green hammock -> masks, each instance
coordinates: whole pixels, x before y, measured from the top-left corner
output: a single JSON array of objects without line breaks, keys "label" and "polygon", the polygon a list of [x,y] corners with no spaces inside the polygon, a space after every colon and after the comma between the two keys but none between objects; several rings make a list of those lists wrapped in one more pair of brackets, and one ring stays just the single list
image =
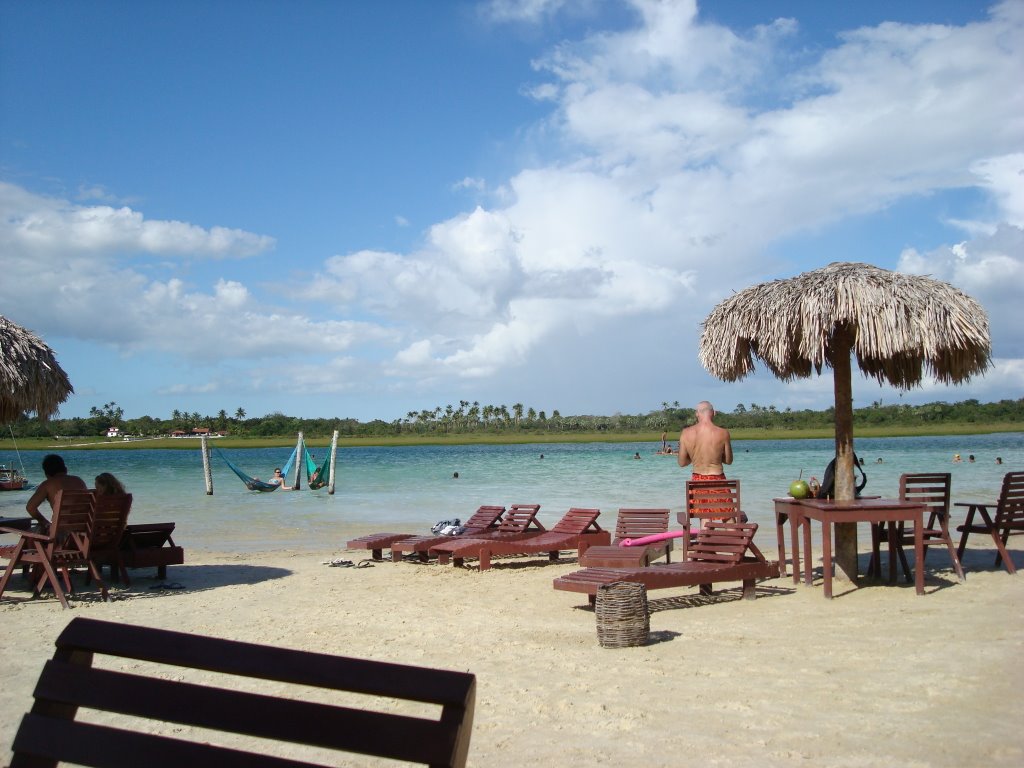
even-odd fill
[{"label": "green hammock", "polygon": [[263,492],[271,492],[278,489],[279,485],[261,481],[248,475],[229,460],[225,454],[218,449],[215,449],[217,453],[225,462],[228,466],[243,482],[249,490]]},{"label": "green hammock", "polygon": [[322,465],[318,466],[309,452],[310,451],[304,449],[307,480],[307,484],[312,491],[326,486],[328,482],[328,478],[330,459],[330,452],[326,457]]}]

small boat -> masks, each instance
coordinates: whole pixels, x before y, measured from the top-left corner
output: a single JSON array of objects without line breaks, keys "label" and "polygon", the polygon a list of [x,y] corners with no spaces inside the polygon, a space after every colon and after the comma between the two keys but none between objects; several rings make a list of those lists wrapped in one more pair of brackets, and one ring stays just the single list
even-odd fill
[{"label": "small boat", "polygon": [[13,491],[22,490],[29,486],[26,479],[17,469],[11,468],[5,465],[0,465],[0,491]]}]

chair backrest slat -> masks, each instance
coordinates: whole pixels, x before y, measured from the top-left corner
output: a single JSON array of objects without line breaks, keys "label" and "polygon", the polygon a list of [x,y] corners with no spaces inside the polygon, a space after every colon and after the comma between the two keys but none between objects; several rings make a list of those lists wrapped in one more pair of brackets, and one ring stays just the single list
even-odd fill
[{"label": "chair backrest slat", "polygon": [[929,515],[927,523],[927,528],[933,528],[937,520],[944,524],[948,520],[951,492],[951,473],[906,473],[900,476],[899,489],[899,499],[903,501],[924,504],[928,507]]},{"label": "chair backrest slat", "polygon": [[1018,525],[1024,524],[1024,472],[1009,472],[1004,477],[993,523],[997,526],[1008,524],[1014,524]]},{"label": "chair backrest slat", "polygon": [[505,506],[483,505],[466,521],[464,527],[469,531],[480,531],[498,527],[505,512]]},{"label": "chair backrest slat", "polygon": [[566,535],[580,535],[588,531],[601,531],[601,527],[595,522],[600,513],[599,509],[577,508],[572,508],[552,527],[551,532]]},{"label": "chair backrest slat", "polygon": [[544,531],[544,527],[535,519],[540,509],[540,504],[513,504],[503,518],[498,528],[499,532],[516,533],[522,532],[531,526]]},{"label": "chair backrest slat", "polygon": [[620,508],[617,516],[615,533],[614,537],[616,541],[628,538],[633,539],[668,531],[670,511],[668,508]]},{"label": "chair backrest slat", "polygon": [[759,559],[764,559],[759,551],[752,547],[753,539],[758,527],[756,523],[734,523],[711,521],[694,538],[693,542],[686,548],[686,561],[701,562],[740,563],[748,552]]},{"label": "chair backrest slat", "polygon": [[740,492],[740,480],[712,480],[686,481],[686,494],[687,516],[705,519],[720,519],[725,520],[737,518],[741,513]]},{"label": "chair backrest slat", "polygon": [[[310,766],[315,763],[268,754],[267,741],[287,742],[437,766],[465,766],[475,703],[474,674],[350,658],[75,617],[57,639],[55,656],[46,663],[34,693],[36,703],[14,738],[12,767],[50,765],[62,762],[114,768],[144,764],[150,768],[187,764],[271,768]],[[276,694],[282,683],[437,705],[435,712],[404,715],[394,701],[375,709],[352,708],[334,697]],[[274,694],[254,692],[255,684],[217,686],[203,672],[274,682]],[[193,727],[259,738],[230,748],[209,744],[203,730],[193,734]],[[147,733],[141,721],[191,726],[174,732],[173,738]],[[94,721],[94,711],[133,718],[125,722],[107,717],[102,726]],[[148,663],[121,672],[117,659],[141,660]],[[115,663],[92,664],[103,657],[114,657]],[[91,713],[77,721],[79,709]],[[185,668],[201,672],[197,675],[182,672]]]}]

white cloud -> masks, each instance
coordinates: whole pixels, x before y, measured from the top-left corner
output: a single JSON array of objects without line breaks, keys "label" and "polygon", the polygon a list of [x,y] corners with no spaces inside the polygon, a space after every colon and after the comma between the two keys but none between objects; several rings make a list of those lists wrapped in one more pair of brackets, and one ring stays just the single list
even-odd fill
[{"label": "white cloud", "polygon": [[488,0],[481,5],[481,13],[485,19],[494,23],[518,23],[537,24],[547,19],[568,6],[583,6],[592,4],[591,0]]},{"label": "white cloud", "polygon": [[0,210],[4,211],[0,225],[0,246],[13,251],[31,253],[43,259],[66,258],[69,254],[90,253],[105,255],[136,252],[203,257],[246,257],[265,251],[274,246],[274,238],[218,226],[207,229],[179,221],[146,220],[142,214],[127,207],[93,206],[76,205],[66,201],[34,194],[12,184],[0,182]]}]

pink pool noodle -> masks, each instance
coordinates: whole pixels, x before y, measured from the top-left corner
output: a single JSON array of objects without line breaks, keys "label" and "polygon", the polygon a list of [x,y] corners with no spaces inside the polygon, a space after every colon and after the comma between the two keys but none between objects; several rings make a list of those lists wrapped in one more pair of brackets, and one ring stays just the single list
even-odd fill
[{"label": "pink pool noodle", "polygon": [[[618,545],[623,546],[640,546],[653,543],[672,538],[681,537],[687,533],[684,531],[671,531],[633,539],[626,538]],[[690,534],[694,535],[698,533],[698,529],[691,529]]]}]

